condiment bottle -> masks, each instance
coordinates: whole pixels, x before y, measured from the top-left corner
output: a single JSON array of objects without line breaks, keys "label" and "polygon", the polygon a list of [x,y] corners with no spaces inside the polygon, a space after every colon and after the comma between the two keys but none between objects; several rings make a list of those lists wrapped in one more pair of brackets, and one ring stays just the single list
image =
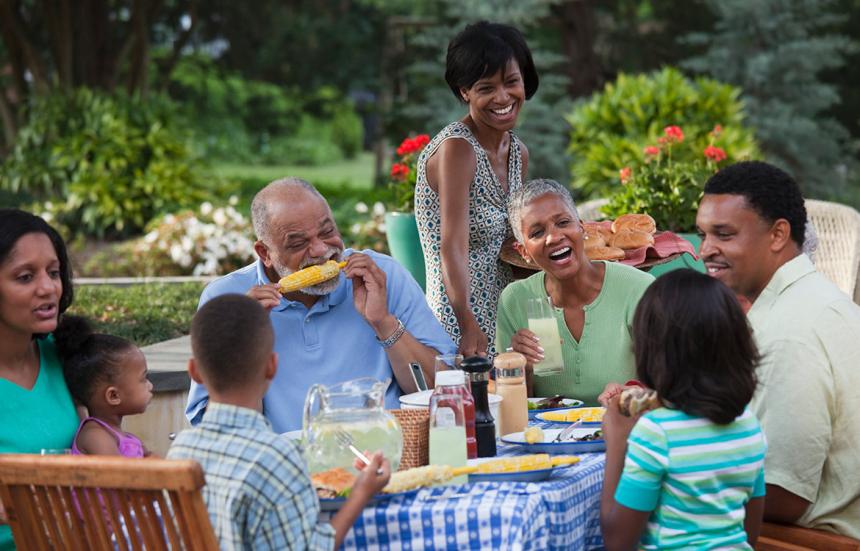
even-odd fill
[{"label": "condiment bottle", "polygon": [[[429,461],[431,465],[449,465],[453,467],[461,467],[467,464],[466,450],[466,431],[462,397],[458,394],[450,393],[433,394],[430,399],[429,434]],[[467,482],[466,477],[462,476],[452,480],[450,484]]]},{"label": "condiment bottle", "polygon": [[504,435],[523,431],[528,424],[528,414],[527,391],[524,374],[527,360],[525,356],[517,352],[505,352],[496,356],[494,362],[496,377],[496,393],[503,397],[499,413],[500,434]]},{"label": "condiment bottle", "polygon": [[452,370],[438,370],[433,395],[442,394],[453,394],[461,396],[465,419],[467,453],[467,457],[471,459],[478,457],[477,452],[477,444],[475,432],[475,402],[466,381],[466,374],[457,368]]},{"label": "condiment bottle", "polygon": [[487,386],[492,365],[488,359],[480,356],[475,356],[462,360],[461,369],[469,374],[471,386],[471,392],[475,402],[475,427],[478,457],[491,457],[496,455],[496,447],[495,424],[489,409]]}]

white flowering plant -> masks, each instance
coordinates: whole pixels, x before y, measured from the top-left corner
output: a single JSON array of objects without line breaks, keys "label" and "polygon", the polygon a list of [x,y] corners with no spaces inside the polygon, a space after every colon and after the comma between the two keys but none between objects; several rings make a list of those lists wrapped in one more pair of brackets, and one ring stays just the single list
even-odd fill
[{"label": "white flowering plant", "polygon": [[228,205],[217,207],[208,202],[202,203],[197,211],[187,210],[163,216],[149,225],[148,231],[143,237],[121,244],[111,251],[107,251],[93,257],[85,267],[85,271],[106,276],[135,274],[143,276],[192,275],[196,276],[224,274],[250,263],[255,257],[253,250],[254,236],[250,220],[235,209],[238,199],[231,196]]},{"label": "white flowering plant", "polygon": [[355,203],[354,211],[356,215],[349,227],[349,234],[348,245],[356,249],[372,249],[378,252],[388,253],[385,224],[384,219],[386,211],[385,205],[380,201],[375,202],[372,207],[362,201]]}]

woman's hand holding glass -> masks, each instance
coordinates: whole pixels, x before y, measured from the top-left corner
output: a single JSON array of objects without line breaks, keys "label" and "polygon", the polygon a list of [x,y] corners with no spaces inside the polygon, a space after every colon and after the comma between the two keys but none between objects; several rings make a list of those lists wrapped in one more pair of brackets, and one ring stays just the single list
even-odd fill
[{"label": "woman's hand holding glass", "polygon": [[511,348],[516,352],[523,354],[527,360],[527,371],[530,372],[533,370],[534,364],[538,363],[544,359],[544,350],[540,343],[540,339],[529,329],[520,329],[511,337]]}]

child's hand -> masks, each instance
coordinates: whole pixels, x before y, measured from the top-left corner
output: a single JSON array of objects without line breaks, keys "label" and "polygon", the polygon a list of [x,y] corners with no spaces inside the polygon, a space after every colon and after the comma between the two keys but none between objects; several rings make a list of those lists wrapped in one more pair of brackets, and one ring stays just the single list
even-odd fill
[{"label": "child's hand", "polygon": [[621,413],[619,407],[620,393],[611,397],[606,404],[606,411],[603,417],[602,430],[607,448],[607,454],[612,453],[626,453],[627,438],[641,415],[633,417],[627,417]]},{"label": "child's hand", "polygon": [[[362,462],[356,459],[355,466],[359,471],[357,478],[353,486],[351,494],[354,495],[358,492],[366,499],[381,491],[388,483],[391,475],[389,461],[385,458],[381,452],[377,452],[372,455],[366,454],[369,455],[370,464],[366,465]],[[376,474],[380,468],[383,470],[381,475]]]}]

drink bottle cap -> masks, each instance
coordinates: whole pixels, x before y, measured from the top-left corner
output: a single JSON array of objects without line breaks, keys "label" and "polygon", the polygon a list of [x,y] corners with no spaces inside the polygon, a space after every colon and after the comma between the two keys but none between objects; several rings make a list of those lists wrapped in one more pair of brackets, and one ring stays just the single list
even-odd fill
[{"label": "drink bottle cap", "polygon": [[448,386],[461,385],[465,384],[465,373],[457,369],[451,370],[443,370],[436,373],[435,380],[437,386]]}]

